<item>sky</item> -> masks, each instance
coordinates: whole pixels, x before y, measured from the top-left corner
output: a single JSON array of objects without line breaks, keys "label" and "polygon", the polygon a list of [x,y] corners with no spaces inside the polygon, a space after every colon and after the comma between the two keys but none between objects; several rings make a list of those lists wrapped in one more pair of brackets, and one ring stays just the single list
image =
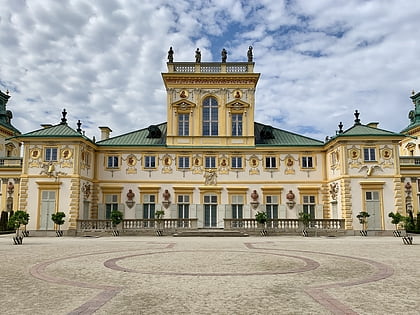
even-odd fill
[{"label": "sky", "polygon": [[202,62],[220,62],[220,52],[224,47],[228,53],[228,62],[247,61],[246,53],[249,46],[253,46],[255,72],[261,73],[256,93],[255,121],[321,140],[334,135],[341,121],[346,129],[354,124],[354,110],[359,110],[361,123],[379,122],[379,128],[399,132],[409,124],[408,113],[414,106],[410,98],[412,91],[420,91],[419,63],[420,59],[420,1],[408,0],[213,0],[12,0],[0,0],[0,91],[9,91],[11,97],[6,107],[13,112],[12,124],[23,133],[39,129],[41,124],[59,124],[62,111],[65,107],[69,126],[76,128],[78,119],[86,136],[100,138],[99,126],[107,126],[112,129],[111,137],[166,122],[166,93],[161,74],[167,71],[167,50],[173,46],[175,62],[194,62],[194,52],[198,47],[202,52]]}]

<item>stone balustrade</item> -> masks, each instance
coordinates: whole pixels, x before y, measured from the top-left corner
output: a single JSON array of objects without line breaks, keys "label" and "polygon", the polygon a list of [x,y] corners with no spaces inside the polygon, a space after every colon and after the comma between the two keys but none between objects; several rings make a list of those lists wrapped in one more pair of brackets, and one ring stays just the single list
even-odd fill
[{"label": "stone balustrade", "polygon": [[173,63],[168,63],[168,72],[171,73],[252,73],[254,64],[246,62],[230,62],[226,63],[208,62],[199,63],[183,62],[177,62]]},{"label": "stone balustrade", "polygon": [[[157,229],[169,231],[175,231],[181,229],[197,229],[197,218],[192,219],[124,219],[117,229],[123,231],[138,231],[150,229]],[[275,232],[298,232],[303,229],[302,221],[297,219],[271,219],[266,222],[265,228]],[[345,230],[345,219],[310,219],[308,229],[313,230]],[[111,231],[113,228],[111,220],[98,220],[77,220],[77,229],[79,232],[88,231]],[[229,230],[235,229],[252,231],[261,228],[255,219],[251,218],[245,219],[224,219],[224,229]]]}]

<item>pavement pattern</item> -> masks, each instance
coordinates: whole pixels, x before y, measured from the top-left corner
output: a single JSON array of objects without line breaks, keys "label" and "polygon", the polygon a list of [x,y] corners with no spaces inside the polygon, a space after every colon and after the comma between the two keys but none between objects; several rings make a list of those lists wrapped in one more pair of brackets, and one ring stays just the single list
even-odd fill
[{"label": "pavement pattern", "polygon": [[420,247],[414,238],[414,245],[404,245],[400,237],[311,237],[289,236],[267,237],[115,237],[28,237],[23,239],[23,245],[13,245],[12,235],[0,235],[0,314],[7,314],[360,314],[420,314]]}]

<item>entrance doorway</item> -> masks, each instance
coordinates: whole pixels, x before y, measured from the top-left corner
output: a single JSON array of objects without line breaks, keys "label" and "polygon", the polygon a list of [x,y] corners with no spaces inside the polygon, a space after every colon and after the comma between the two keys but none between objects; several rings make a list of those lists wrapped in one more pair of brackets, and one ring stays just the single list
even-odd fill
[{"label": "entrance doorway", "polygon": [[210,228],[214,228],[217,227],[217,195],[205,195],[204,198],[204,227]]},{"label": "entrance doorway", "polygon": [[382,221],[381,208],[379,191],[367,191],[365,192],[366,202],[366,210],[369,214],[370,216],[368,219],[368,229],[371,230],[382,230]]}]

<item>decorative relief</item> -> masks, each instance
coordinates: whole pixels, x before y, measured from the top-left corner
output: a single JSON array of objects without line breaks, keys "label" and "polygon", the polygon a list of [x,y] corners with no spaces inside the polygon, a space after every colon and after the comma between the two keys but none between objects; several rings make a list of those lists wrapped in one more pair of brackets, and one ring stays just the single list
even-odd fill
[{"label": "decorative relief", "polygon": [[233,93],[233,97],[236,99],[241,99],[242,97],[242,92],[239,90],[235,90]]},{"label": "decorative relief", "polygon": [[42,165],[42,169],[40,173],[40,175],[44,174],[48,176],[49,177],[53,177],[56,179],[57,179],[59,175],[66,175],[66,173],[59,171],[56,170],[56,165],[51,162],[47,162],[49,163],[43,163]]},{"label": "decorative relief", "polygon": [[126,195],[127,198],[126,203],[127,207],[131,209],[135,204],[135,201],[133,200],[135,196],[135,193],[131,190],[133,189],[129,189],[128,193]]},{"label": "decorative relief", "polygon": [[260,161],[258,157],[254,155],[250,157],[249,162],[250,167],[249,174],[252,175],[259,175],[260,173],[258,166],[259,166]]},{"label": "decorative relief", "polygon": [[201,174],[203,172],[202,163],[202,157],[198,155],[195,155],[192,160],[193,160],[192,171],[193,174]]},{"label": "decorative relief", "polygon": [[89,183],[83,183],[82,187],[81,188],[83,195],[84,200],[90,199],[89,198],[91,194],[91,184]]},{"label": "decorative relief", "polygon": [[180,98],[188,98],[189,93],[187,93],[189,92],[185,90],[181,90],[180,95],[179,93]]},{"label": "decorative relief", "polygon": [[72,168],[73,166],[73,158],[72,160],[73,154],[73,149],[70,148],[66,146],[61,149],[60,158],[60,166],[64,168],[66,167],[68,168]]},{"label": "decorative relief", "polygon": [[84,145],[81,149],[81,169],[90,169],[91,155],[91,154],[85,146]]},{"label": "decorative relief", "polygon": [[205,181],[205,185],[213,185],[211,186],[217,185],[217,175],[215,171],[213,170],[207,170],[204,175]]},{"label": "decorative relief", "polygon": [[339,168],[339,150],[337,149],[330,153],[330,159],[331,169],[334,170],[338,168]]},{"label": "decorative relief", "polygon": [[292,190],[288,190],[290,191],[286,194],[286,199],[287,199],[286,203],[289,208],[289,209],[293,209],[293,208],[295,205],[296,204],[295,199],[295,195]]},{"label": "decorative relief", "polygon": [[126,172],[126,174],[137,174],[137,170],[136,165],[139,160],[134,154],[129,154],[126,159],[121,158],[123,159],[121,160],[125,160],[127,165]]},{"label": "decorative relief", "polygon": [[348,150],[349,160],[348,158],[348,163],[350,168],[359,168],[361,165],[361,153],[360,149],[354,146]]},{"label": "decorative relief", "polygon": [[28,163],[30,168],[35,167],[40,167],[42,166],[41,159],[41,149],[35,146],[29,150],[29,159]]},{"label": "decorative relief", "polygon": [[172,160],[173,160],[171,156],[167,154],[165,155],[164,155],[162,159],[163,163],[162,162],[163,166],[162,171],[163,174],[172,173],[172,171],[173,171],[171,166],[172,164]]},{"label": "decorative relief", "polygon": [[330,184],[330,188],[329,190],[330,196],[332,201],[336,201],[337,199],[337,197],[339,189],[339,184],[335,182]]},{"label": "decorative relief", "polygon": [[364,165],[360,168],[359,173],[365,172],[366,174],[366,176],[371,176],[376,171],[383,171],[383,170],[380,165],[374,164],[376,165]]},{"label": "decorative relief", "polygon": [[390,148],[386,146],[381,149],[380,150],[380,164],[385,168],[392,168],[394,167],[393,150]]},{"label": "decorative relief", "polygon": [[285,168],[284,174],[287,175],[294,175],[295,173],[294,164],[295,166],[295,161],[298,161],[291,155],[287,155],[283,161],[284,161],[286,169]]},{"label": "decorative relief", "polygon": [[219,170],[218,168],[219,174],[227,174],[229,173],[229,169],[228,158],[224,155],[223,155],[219,157]]}]

